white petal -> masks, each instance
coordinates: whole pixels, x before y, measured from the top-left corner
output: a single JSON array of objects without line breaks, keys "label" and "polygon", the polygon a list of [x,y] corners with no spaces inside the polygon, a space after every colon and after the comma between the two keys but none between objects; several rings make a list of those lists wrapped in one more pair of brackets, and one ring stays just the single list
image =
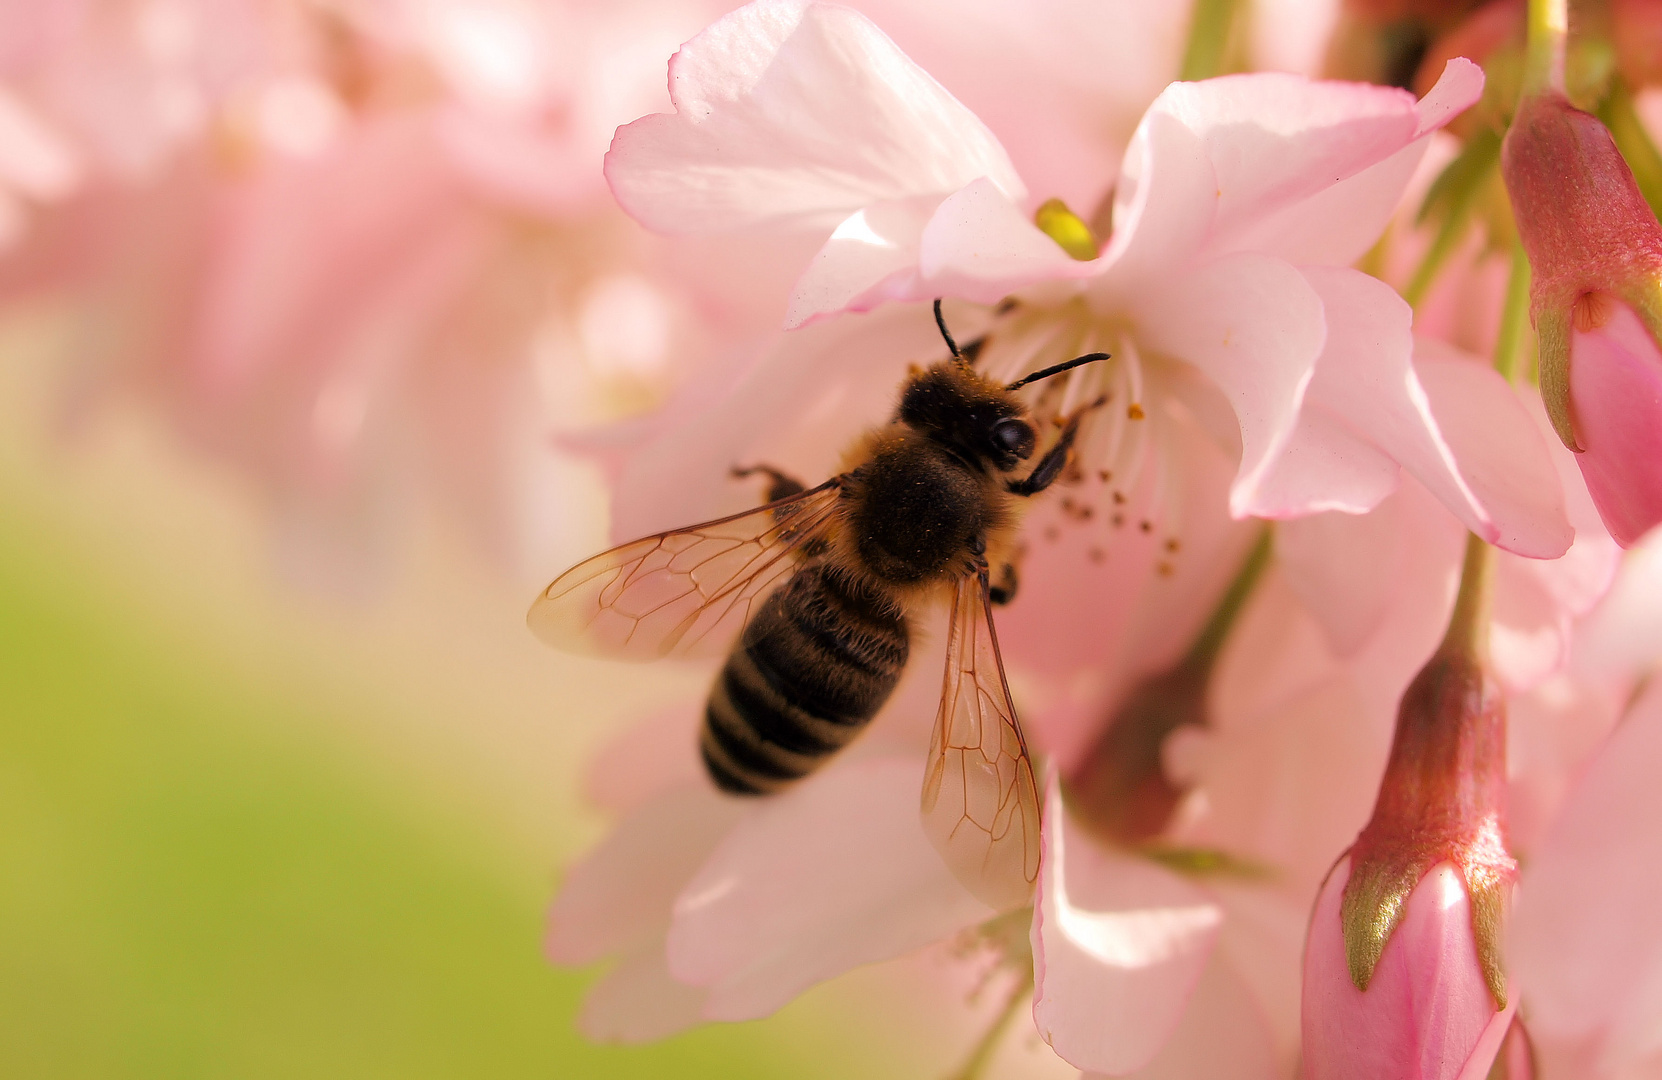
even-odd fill
[{"label": "white petal", "polygon": [[810,986],[865,963],[891,958],[990,917],[992,912],[963,889],[941,861],[920,828],[918,760],[888,757],[839,765],[766,802],[735,828],[677,899],[668,947],[671,970],[679,980],[709,988],[706,1019],[735,1020],[767,1016]]},{"label": "white petal", "polygon": [[621,205],[648,228],[673,233],[734,229],[763,224],[829,229],[868,203],[955,191],[984,175],[1014,199],[1026,194],[1002,147],[984,125],[862,15],[850,9],[798,0],[758,0],[720,19],[683,46],[670,63],[670,90],[676,113],[651,115],[620,129],[606,160],[606,175]]}]

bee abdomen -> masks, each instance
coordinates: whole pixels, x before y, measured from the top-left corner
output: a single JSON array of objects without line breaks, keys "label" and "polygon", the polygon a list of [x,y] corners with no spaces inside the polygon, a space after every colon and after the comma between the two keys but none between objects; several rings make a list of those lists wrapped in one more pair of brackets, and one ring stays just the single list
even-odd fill
[{"label": "bee abdomen", "polygon": [[908,654],[908,632],[902,611],[882,593],[827,565],[805,567],[762,605],[721,672],[707,706],[700,752],[715,783],[732,793],[759,794],[773,791],[804,775],[851,740],[879,710],[897,684]]}]

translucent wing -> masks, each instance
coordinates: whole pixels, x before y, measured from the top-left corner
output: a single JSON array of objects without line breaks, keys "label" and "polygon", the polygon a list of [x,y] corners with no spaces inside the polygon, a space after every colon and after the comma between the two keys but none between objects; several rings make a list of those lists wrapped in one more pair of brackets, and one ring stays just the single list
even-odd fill
[{"label": "translucent wing", "polygon": [[943,690],[922,791],[923,828],[957,877],[979,898],[1001,911],[1030,902],[1039,867],[1040,808],[1029,755],[1009,694],[991,618],[987,569],[961,578],[953,599]]},{"label": "translucent wing", "polygon": [[566,651],[630,659],[651,659],[667,655],[725,651],[761,598],[797,566],[796,553],[827,534],[833,522],[842,482],[837,479],[741,514],[637,540],[592,557],[560,575],[533,604],[527,616],[528,626],[546,643]]}]

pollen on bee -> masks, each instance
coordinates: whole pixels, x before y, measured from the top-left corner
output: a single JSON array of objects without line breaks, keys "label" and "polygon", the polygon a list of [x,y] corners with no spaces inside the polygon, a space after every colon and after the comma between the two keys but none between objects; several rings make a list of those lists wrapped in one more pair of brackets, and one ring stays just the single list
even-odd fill
[{"label": "pollen on bee", "polygon": [[1140,403],[1132,402],[1127,409],[1127,415],[1129,419],[1136,420],[1141,420],[1145,418],[1146,414]]}]

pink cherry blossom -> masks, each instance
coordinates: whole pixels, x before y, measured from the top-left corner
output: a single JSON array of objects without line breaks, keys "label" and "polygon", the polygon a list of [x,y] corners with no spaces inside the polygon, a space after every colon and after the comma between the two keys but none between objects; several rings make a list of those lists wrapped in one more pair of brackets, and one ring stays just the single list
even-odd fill
[{"label": "pink cherry blossom", "polygon": [[[1236,412],[1243,451],[1230,505],[1234,513],[1283,517],[1325,508],[1368,509],[1393,487],[1399,462],[1430,484],[1479,533],[1528,554],[1555,555],[1568,540],[1548,478],[1489,489],[1489,469],[1462,471],[1429,413],[1424,391],[1408,370],[1408,312],[1395,297],[1359,274],[1318,267],[1354,259],[1382,228],[1430,133],[1477,96],[1481,74],[1457,62],[1422,104],[1392,91],[1271,74],[1171,87],[1152,105],[1130,147],[1114,199],[1114,234],[1099,260],[1073,261],[1020,212],[1027,191],[987,129],[858,15],[822,5],[775,3],[742,8],[687,44],[672,65],[673,115],[650,116],[620,131],[608,160],[608,176],[624,207],[650,227],[682,233],[764,227],[831,230],[819,255],[798,282],[787,325],[896,300],[947,294],[989,303],[1042,281],[1054,282],[1038,291],[1023,348],[1029,358],[1066,341],[1118,353],[1120,364],[1076,374],[1071,396],[1080,401],[1099,390],[1135,399],[1161,356],[1185,360],[1213,378]],[[1110,439],[1108,466],[1140,440]],[[743,49],[744,67],[723,67],[723,58]],[[1508,414],[1474,405],[1473,415]],[[1474,384],[1462,393],[1494,393]]]}]

